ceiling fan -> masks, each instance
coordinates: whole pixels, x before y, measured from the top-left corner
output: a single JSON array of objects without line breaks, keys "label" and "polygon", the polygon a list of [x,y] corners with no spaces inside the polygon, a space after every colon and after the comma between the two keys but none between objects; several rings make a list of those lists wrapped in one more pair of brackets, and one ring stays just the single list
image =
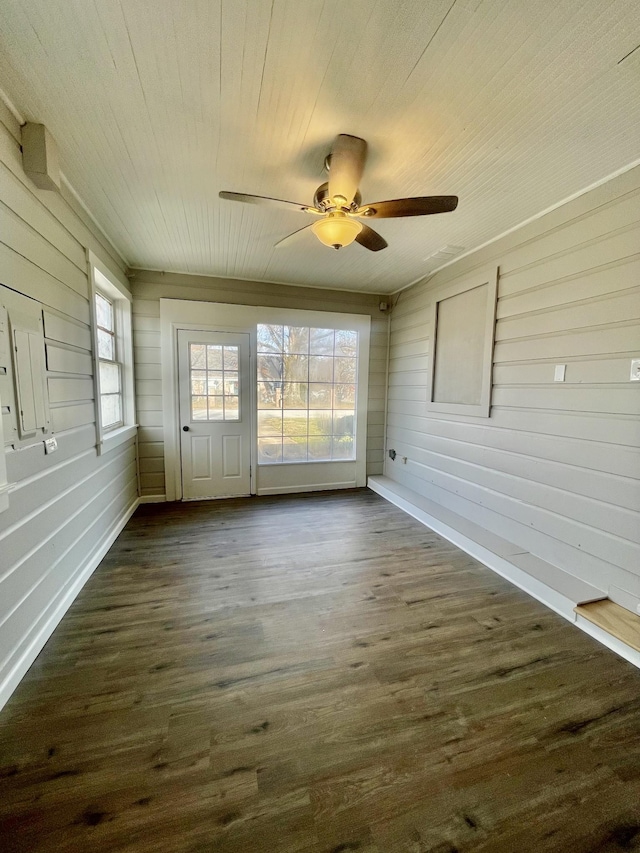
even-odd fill
[{"label": "ceiling fan", "polygon": [[219,196],[224,199],[260,205],[274,206],[316,215],[317,220],[282,239],[275,246],[281,246],[310,229],[322,243],[337,250],[355,241],[371,251],[380,251],[389,245],[381,236],[358,218],[391,218],[437,214],[455,210],[458,203],[458,196],[432,196],[398,199],[362,205],[358,187],[363,173],[367,152],[367,143],[364,139],[341,133],[336,137],[330,153],[325,160],[325,166],[329,173],[329,181],[320,185],[315,192],[312,206],[267,197],[224,191],[219,192]]}]

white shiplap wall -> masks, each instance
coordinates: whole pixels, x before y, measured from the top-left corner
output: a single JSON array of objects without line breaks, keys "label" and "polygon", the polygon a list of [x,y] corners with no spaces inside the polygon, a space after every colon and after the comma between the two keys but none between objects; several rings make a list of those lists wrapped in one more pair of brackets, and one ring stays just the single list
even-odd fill
[{"label": "white shiplap wall", "polygon": [[256,306],[279,307],[371,315],[371,329],[367,457],[368,475],[381,473],[383,460],[384,416],[388,330],[388,318],[379,311],[380,295],[323,290],[275,284],[137,270],[132,277],[136,394],[139,428],[141,495],[145,497],[162,496],[165,490],[160,337],[160,298],[169,298]]},{"label": "white shiplap wall", "polygon": [[58,442],[58,451],[45,457],[43,443],[6,452],[8,480],[15,485],[10,493],[8,510],[0,514],[0,708],[9,696],[136,505],[137,487],[135,444],[133,440],[98,458],[96,451],[86,248],[90,248],[108,267],[123,273],[123,262],[84,216],[70,194],[39,191],[22,172],[18,124],[4,108],[0,113],[0,284],[42,303],[44,310],[49,393],[53,430]]},{"label": "white shiplap wall", "polygon": [[[406,466],[386,459],[385,474],[395,481],[551,563],[607,591],[611,584],[640,598],[640,383],[629,381],[631,357],[640,357],[640,168],[635,168],[437,273],[430,280],[399,293],[391,318],[387,447],[408,458]],[[432,290],[492,263],[500,266],[491,417],[487,419],[426,413],[428,321]],[[554,383],[554,364],[566,364],[566,382]]]}]

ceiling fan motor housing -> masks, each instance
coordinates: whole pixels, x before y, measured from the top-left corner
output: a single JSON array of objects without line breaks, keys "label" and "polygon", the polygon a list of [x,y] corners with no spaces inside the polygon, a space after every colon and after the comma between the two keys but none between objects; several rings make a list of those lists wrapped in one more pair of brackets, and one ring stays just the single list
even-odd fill
[{"label": "ceiling fan motor housing", "polygon": [[[329,185],[326,181],[316,189],[314,196],[314,206],[319,209],[325,211],[336,209],[329,195]],[[361,203],[361,195],[358,190],[351,204],[347,207],[341,209],[352,212],[358,209]]]}]

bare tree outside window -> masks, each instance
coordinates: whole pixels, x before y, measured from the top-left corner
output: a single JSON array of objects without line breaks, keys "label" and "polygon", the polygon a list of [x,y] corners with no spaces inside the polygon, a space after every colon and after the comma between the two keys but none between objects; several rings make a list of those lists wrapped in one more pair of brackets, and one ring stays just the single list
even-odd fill
[{"label": "bare tree outside window", "polygon": [[358,346],[357,331],[312,328],[269,324],[259,324],[258,329],[258,435],[259,464],[355,460],[355,428]]}]

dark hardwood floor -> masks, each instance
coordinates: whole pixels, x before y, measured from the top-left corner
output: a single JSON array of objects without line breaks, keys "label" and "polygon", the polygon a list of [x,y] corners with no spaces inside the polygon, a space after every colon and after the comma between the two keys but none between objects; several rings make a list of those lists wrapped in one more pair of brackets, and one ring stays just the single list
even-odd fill
[{"label": "dark hardwood floor", "polygon": [[526,853],[640,850],[640,672],[375,494],[364,491],[190,504],[151,505],[140,508],[77,600],[0,716],[0,849],[5,853],[68,853],[72,851],[147,853],[455,853]]}]

